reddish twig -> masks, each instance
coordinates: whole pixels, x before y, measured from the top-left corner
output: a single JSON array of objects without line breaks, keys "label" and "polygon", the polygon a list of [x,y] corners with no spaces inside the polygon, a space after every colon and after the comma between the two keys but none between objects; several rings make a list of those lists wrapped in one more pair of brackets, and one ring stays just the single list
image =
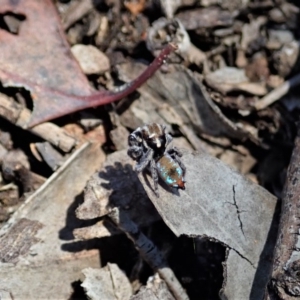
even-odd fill
[{"label": "reddish twig", "polygon": [[[141,75],[133,81],[129,83],[124,85],[116,92],[111,91],[101,92],[85,97],[85,100],[93,102],[98,105],[102,105],[110,103],[125,97],[136,90],[150,78],[154,75],[154,74],[161,66],[166,60],[170,53],[177,49],[176,45],[169,43],[161,52]],[[83,98],[82,96],[78,98]]]},{"label": "reddish twig", "polygon": [[[100,91],[87,96],[71,95],[64,92],[36,84],[17,75],[6,72],[7,71],[0,70],[0,76],[5,85],[14,86],[23,86],[31,91],[37,98],[31,118],[28,127],[32,127],[40,123],[47,121],[84,109],[91,107],[94,107],[107,104],[121,99],[133,92],[148,80],[161,66],[165,61],[169,54],[177,49],[177,45],[172,44],[168,44],[140,76],[131,82],[119,87],[117,91]],[[53,100],[46,103],[39,98],[43,98],[43,95],[48,95],[50,94]]]}]

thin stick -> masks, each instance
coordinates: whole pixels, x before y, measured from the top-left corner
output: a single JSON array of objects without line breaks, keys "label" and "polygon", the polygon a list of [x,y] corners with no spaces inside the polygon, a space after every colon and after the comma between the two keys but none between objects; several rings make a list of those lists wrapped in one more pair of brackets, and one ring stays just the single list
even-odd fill
[{"label": "thin stick", "polygon": [[177,45],[169,43],[160,53],[141,75],[131,82],[124,85],[118,88],[118,91],[109,91],[96,93],[92,95],[84,97],[79,97],[91,102],[95,102],[96,105],[103,105],[118,100],[127,96],[133,92],[146,82],[149,78],[153,76],[156,71],[165,63],[167,58],[171,53],[177,49]]},{"label": "thin stick", "polygon": [[[64,152],[70,152],[76,144],[76,139],[70,136],[63,128],[51,123],[45,122],[47,123],[40,124],[29,130],[40,137],[49,142],[60,149]],[[0,94],[0,116],[5,119],[19,127],[24,128],[24,124],[28,122],[31,113],[29,109],[25,108],[10,98],[3,94]]]},{"label": "thin stick", "polygon": [[300,74],[299,74],[286,81],[281,85],[273,90],[267,95],[264,97],[258,102],[257,102],[255,106],[256,110],[261,110],[267,107],[280,99],[289,92],[290,89],[300,84]]},{"label": "thin stick", "polygon": [[156,271],[158,272],[160,276],[166,283],[176,300],[189,300],[188,296],[173,272],[170,268],[157,248],[139,229],[137,225],[131,220],[125,212],[114,207],[108,215],[113,222],[120,229],[126,234],[128,238],[132,240],[132,241],[144,260]]}]

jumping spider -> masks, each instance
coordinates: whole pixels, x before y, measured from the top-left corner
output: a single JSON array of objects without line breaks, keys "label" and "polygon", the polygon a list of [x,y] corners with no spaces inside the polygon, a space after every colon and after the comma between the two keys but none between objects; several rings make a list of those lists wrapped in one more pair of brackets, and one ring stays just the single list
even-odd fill
[{"label": "jumping spider", "polygon": [[138,173],[147,168],[150,170],[152,178],[154,182],[154,189],[157,196],[158,196],[158,176],[169,186],[182,189],[185,189],[185,182],[184,177],[186,169],[180,159],[182,155],[178,149],[174,147],[169,147],[172,140],[171,135],[166,132],[166,126],[155,123],[151,123],[138,128],[128,136],[128,142],[129,146],[128,155],[137,162],[135,169]]}]

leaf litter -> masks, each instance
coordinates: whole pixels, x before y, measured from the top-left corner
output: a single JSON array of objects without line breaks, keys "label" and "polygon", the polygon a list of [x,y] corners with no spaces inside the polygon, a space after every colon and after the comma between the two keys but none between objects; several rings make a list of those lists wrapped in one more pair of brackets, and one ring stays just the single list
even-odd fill
[{"label": "leaf litter", "polygon": [[[115,1],[9,1],[3,0],[0,9],[0,78],[2,85],[0,89],[0,213],[2,246],[0,250],[1,265],[0,296],[16,299],[58,296],[56,298],[159,299],[261,299],[265,293],[272,267],[272,258],[279,221],[279,203],[296,132],[299,59],[299,43],[297,36],[299,5],[291,1],[221,1]],[[158,199],[153,192],[153,183],[148,171],[138,175],[134,170],[135,163],[127,155],[127,140],[129,133],[146,123],[164,124],[173,137],[173,144],[184,152],[182,159],[187,168],[185,191],[171,190],[160,181]],[[168,43],[176,43],[178,50],[172,53],[175,48]]]}]

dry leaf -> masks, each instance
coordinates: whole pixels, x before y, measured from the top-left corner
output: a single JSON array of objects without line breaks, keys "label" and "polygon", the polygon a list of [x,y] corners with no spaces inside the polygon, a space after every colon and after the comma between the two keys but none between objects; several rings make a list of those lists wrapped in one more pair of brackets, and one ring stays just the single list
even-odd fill
[{"label": "dry leaf", "polygon": [[250,294],[257,296],[251,299],[261,299],[267,282],[271,264],[272,251],[276,236],[276,229],[272,224],[277,203],[276,198],[263,188],[249,181],[217,159],[203,153],[185,151],[182,160],[187,169],[186,180],[186,191],[172,190],[162,183],[159,187],[159,199],[152,190],[153,182],[151,178],[142,174],[139,177],[150,199],[169,228],[178,236],[182,235],[206,237],[213,240],[218,241],[228,248],[228,258],[226,264],[225,281],[222,293],[230,300],[249,299]]},{"label": "dry leaf", "polygon": [[205,80],[209,86],[223,94],[233,91],[241,91],[249,93],[253,95],[262,96],[267,93],[267,89],[262,85],[258,83],[251,83],[245,73],[245,70],[231,67],[225,67],[220,69],[205,76]]},{"label": "dry leaf", "polygon": [[126,275],[119,268],[116,264],[109,264],[101,269],[97,269],[87,268],[82,271],[86,278],[81,285],[84,289],[89,299],[94,300],[102,299],[109,300],[129,300],[132,294],[132,289],[129,281]]},{"label": "dry leaf", "polygon": [[75,198],[80,194],[87,180],[96,168],[100,166],[104,159],[104,155],[98,144],[85,144],[75,152],[71,156],[60,169],[49,178],[35,193],[31,195],[0,231],[1,240],[6,242],[1,244],[0,250],[2,262],[0,270],[0,290],[5,289],[15,300],[22,299],[30,299],[45,298],[52,299],[54,294],[56,299],[68,299],[72,292],[72,282],[79,280],[81,269],[91,266],[99,265],[99,251],[93,249],[87,250],[87,244],[78,245],[72,241],[73,237],[72,230],[76,227],[80,227],[81,222],[74,217],[74,207],[77,203]]},{"label": "dry leaf", "polygon": [[[147,226],[160,219],[157,213],[139,181],[136,173],[133,169],[134,162],[127,154],[127,150],[122,150],[109,155],[102,169],[94,174],[87,184],[84,191],[84,202],[76,209],[76,216],[80,219],[84,220],[93,219],[107,215],[112,207],[116,206],[125,210],[132,220],[140,226]],[[89,239],[92,237],[102,237],[112,235],[120,232],[104,222],[99,222],[91,227],[78,228],[74,231],[74,235],[80,239]]]}]

